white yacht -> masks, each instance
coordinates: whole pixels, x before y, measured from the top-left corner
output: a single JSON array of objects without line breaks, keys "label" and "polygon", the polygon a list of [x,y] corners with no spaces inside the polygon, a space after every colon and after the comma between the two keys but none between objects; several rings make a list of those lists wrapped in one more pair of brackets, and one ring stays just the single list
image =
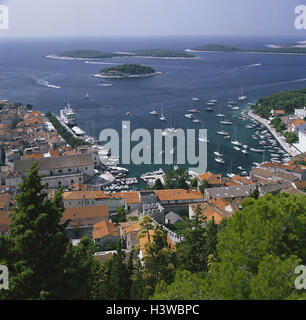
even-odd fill
[{"label": "white yacht", "polygon": [[202,121],[198,119],[193,119],[192,121],[195,123],[202,123]]},{"label": "white yacht", "polygon": [[193,117],[193,115],[191,114],[185,114],[184,116],[189,119],[192,119]]},{"label": "white yacht", "polygon": [[226,136],[229,134],[227,132],[223,130],[219,130],[218,132],[217,130],[217,134]]},{"label": "white yacht", "polygon": [[220,157],[216,157],[215,160],[216,162],[224,164],[225,163],[224,159],[223,159]]},{"label": "white yacht", "polygon": [[90,97],[88,91],[85,96],[85,99],[89,99]]},{"label": "white yacht", "polygon": [[196,97],[195,97],[191,99],[193,100],[191,101],[199,101],[200,99]]},{"label": "white yacht", "polygon": [[215,155],[220,158],[224,156],[222,155],[224,154],[220,153],[219,148],[219,144],[218,146],[218,151],[214,151],[214,155]]},{"label": "white yacht", "polygon": [[162,111],[160,119],[162,121],[166,121],[166,117],[164,116],[163,111]]},{"label": "white yacht", "polygon": [[193,113],[198,113],[201,112],[197,109],[189,109],[188,112]]},{"label": "white yacht", "polygon": [[234,146],[234,149],[238,151],[240,151],[240,148],[236,146]]},{"label": "white yacht", "polygon": [[221,124],[232,125],[232,122],[228,120],[224,120],[220,121]]},{"label": "white yacht", "polygon": [[64,107],[65,108],[60,110],[60,118],[68,125],[76,125],[76,114],[72,108],[69,103]]},{"label": "white yacht", "polygon": [[153,104],[153,110],[151,111],[150,112],[151,115],[158,115],[158,113],[155,109]]},{"label": "white yacht", "polygon": [[236,99],[239,101],[243,101],[247,100],[247,96],[243,95],[243,85],[241,88],[241,93],[239,97]]},{"label": "white yacht", "polygon": [[243,152],[241,153],[248,154],[248,151],[245,149],[241,150]]},{"label": "white yacht", "polygon": [[217,113],[216,116],[219,117],[224,117],[226,116],[222,113]]},{"label": "white yacht", "polygon": [[[235,129],[235,139],[231,141],[232,144],[236,146],[242,146],[242,142],[241,144],[237,139],[237,126]],[[241,150],[239,148],[237,149],[238,148],[234,148],[237,150]]]}]

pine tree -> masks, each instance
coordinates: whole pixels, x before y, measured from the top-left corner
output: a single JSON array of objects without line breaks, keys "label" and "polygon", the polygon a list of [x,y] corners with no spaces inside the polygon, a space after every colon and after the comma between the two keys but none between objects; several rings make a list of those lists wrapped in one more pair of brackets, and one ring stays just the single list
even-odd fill
[{"label": "pine tree", "polygon": [[[34,163],[30,169],[27,177],[23,179],[19,187],[20,192],[16,196],[16,206],[10,216],[12,222],[7,236],[0,240],[0,250],[2,258],[9,269],[10,275],[10,289],[3,293],[8,299],[55,299],[88,298],[88,292],[84,292],[83,283],[88,283],[88,275],[83,273],[82,267],[84,260],[91,257],[75,253],[65,232],[68,222],[61,224],[61,219],[64,208],[62,198],[62,190],[58,190],[52,199],[48,198],[38,174],[38,164]],[[69,277],[71,273],[78,274],[78,279]],[[75,291],[78,287],[82,287],[82,291]]]},{"label": "pine tree", "polygon": [[198,205],[194,216],[190,224],[183,233],[184,240],[177,244],[177,258],[178,266],[182,269],[187,270],[191,272],[199,272],[207,270],[207,231],[203,225],[203,221],[200,217],[201,213],[201,209],[199,205]]}]

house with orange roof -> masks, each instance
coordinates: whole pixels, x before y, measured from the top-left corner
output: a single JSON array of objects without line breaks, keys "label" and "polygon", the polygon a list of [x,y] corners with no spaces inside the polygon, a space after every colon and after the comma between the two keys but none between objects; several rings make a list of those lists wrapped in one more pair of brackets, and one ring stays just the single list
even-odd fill
[{"label": "house with orange roof", "polygon": [[127,251],[131,251],[139,242],[137,237],[138,233],[142,230],[142,228],[139,222],[128,222],[126,223],[121,223],[119,229],[120,227],[120,233],[122,241],[123,246]]},{"label": "house with orange roof", "polygon": [[189,205],[189,218],[191,219],[195,216],[198,206],[200,206],[201,213],[200,216],[204,221],[214,219],[215,223],[218,224],[222,221],[222,219],[226,217],[226,215],[217,210],[215,207],[210,204],[206,202],[204,202],[200,204],[195,204]]},{"label": "house with orange roof", "polygon": [[278,116],[284,116],[285,115],[285,111],[283,110],[276,110],[272,109],[271,112],[271,114],[273,117]]},{"label": "house with orange roof", "polygon": [[191,203],[196,203],[203,202],[204,198],[201,192],[182,189],[166,189],[164,190],[155,190],[155,193],[161,205],[166,206],[174,206],[187,205]]},{"label": "house with orange roof", "polygon": [[222,181],[222,177],[221,174],[214,174],[208,171],[202,174],[198,175],[199,180],[199,184],[202,184],[204,180],[208,181],[209,186],[213,187],[217,187],[224,186],[224,181]]},{"label": "house with orange roof", "polygon": [[70,220],[69,225],[70,227],[77,226],[92,226],[97,223],[103,221],[108,221],[109,219],[109,213],[108,206],[104,205],[103,205],[98,206],[76,207],[65,208],[65,209],[62,216],[61,222],[63,223],[69,220]]},{"label": "house with orange roof", "polygon": [[237,208],[233,208],[233,207],[231,204],[231,203],[224,199],[220,198],[214,198],[216,199],[212,199],[209,201],[217,210],[218,212],[220,209],[220,212],[228,216],[230,216],[236,211],[238,211]]},{"label": "house with orange roof", "polygon": [[98,223],[94,224],[92,234],[93,239],[96,246],[102,249],[106,249],[109,245],[114,245],[120,238],[120,233],[116,225],[108,221],[103,221]]},{"label": "house with orange roof", "polygon": [[294,133],[299,134],[299,132],[304,133],[306,133],[306,121],[303,119],[300,119],[293,121],[291,126],[292,132],[296,132]]},{"label": "house with orange roof", "polygon": [[125,207],[126,205],[125,198],[121,197],[121,193],[106,193],[100,190],[83,190],[75,191],[71,190],[73,191],[68,191],[63,193],[63,200],[65,208],[75,207],[79,207],[96,206],[104,205],[108,206],[110,213],[114,213],[118,211],[116,210],[121,207]]}]

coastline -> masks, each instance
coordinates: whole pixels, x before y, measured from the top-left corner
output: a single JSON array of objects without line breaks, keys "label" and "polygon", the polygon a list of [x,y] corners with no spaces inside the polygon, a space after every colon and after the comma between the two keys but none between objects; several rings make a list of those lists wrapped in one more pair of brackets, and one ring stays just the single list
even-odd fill
[{"label": "coastline", "polygon": [[149,77],[157,75],[160,75],[164,73],[162,72],[155,72],[155,73],[139,75],[133,75],[121,76],[117,76],[101,74],[93,74],[92,77],[97,78],[101,78],[116,79],[133,78],[140,78]]},{"label": "coastline", "polygon": [[82,61],[90,60],[92,61],[104,59],[116,59],[124,57],[124,58],[128,57],[127,58],[131,57],[136,58],[157,59],[176,60],[190,60],[199,59],[199,57],[165,57],[145,56],[137,56],[132,54],[114,57],[104,58],[103,57],[99,58],[82,58],[59,56],[55,54],[52,54],[44,56],[44,58],[49,59],[61,60]]},{"label": "coastline", "polygon": [[250,108],[249,112],[248,110],[248,115],[252,118],[256,120],[265,126],[273,135],[279,143],[284,150],[292,156],[295,156],[301,154],[298,150],[286,142],[284,137],[280,136],[275,130],[268,122],[268,121],[253,113]]}]

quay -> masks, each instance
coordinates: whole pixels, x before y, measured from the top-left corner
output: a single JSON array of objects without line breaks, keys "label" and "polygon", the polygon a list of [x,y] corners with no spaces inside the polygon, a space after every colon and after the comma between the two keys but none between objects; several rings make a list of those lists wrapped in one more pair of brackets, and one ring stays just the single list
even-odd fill
[{"label": "quay", "polygon": [[276,131],[269,123],[266,119],[261,118],[260,116],[256,115],[250,110],[248,111],[248,115],[252,118],[256,120],[265,126],[266,126],[273,135],[275,138],[286,152],[290,154],[291,156],[295,156],[300,154],[302,153],[286,142],[284,137],[279,135]]}]

